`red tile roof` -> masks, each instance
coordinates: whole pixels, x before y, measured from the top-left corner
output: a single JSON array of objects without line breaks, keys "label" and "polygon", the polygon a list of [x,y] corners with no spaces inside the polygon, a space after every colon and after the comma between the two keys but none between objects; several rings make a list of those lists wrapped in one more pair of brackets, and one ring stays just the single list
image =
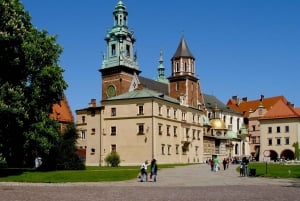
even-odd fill
[{"label": "red tile roof", "polygon": [[265,115],[261,118],[259,119],[271,119],[288,118],[300,118],[300,114],[298,113],[297,113],[296,109],[291,106],[288,104],[287,104],[281,100],[278,101],[278,102],[271,107],[269,111],[265,113]]},{"label": "red tile roof", "polygon": [[255,110],[261,105],[267,110],[268,110],[276,103],[280,100],[284,103],[286,104],[288,103],[285,97],[283,96],[274,96],[276,97],[264,98],[264,97],[260,99],[250,101],[244,100],[231,99],[227,102],[227,106],[228,106],[234,110],[243,113],[244,118],[245,117],[249,117],[249,111],[252,110],[254,111]]},{"label": "red tile roof", "polygon": [[54,104],[52,108],[52,114],[50,114],[50,118],[55,119],[57,119],[60,123],[64,123],[73,122],[74,118],[73,117],[72,112],[70,108],[67,100],[66,97],[58,104]]}]

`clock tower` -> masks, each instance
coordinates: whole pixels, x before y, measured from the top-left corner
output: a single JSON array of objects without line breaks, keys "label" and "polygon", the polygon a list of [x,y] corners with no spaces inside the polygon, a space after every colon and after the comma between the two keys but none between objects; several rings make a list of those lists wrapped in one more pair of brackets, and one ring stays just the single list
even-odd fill
[{"label": "clock tower", "polygon": [[113,12],[113,25],[112,29],[108,31],[106,35],[105,40],[107,44],[107,52],[103,56],[102,66],[100,70],[102,77],[102,100],[128,92],[130,89],[133,79],[141,72],[138,67],[137,55],[134,51],[134,46],[135,40],[133,32],[128,29],[128,13],[124,4],[121,0],[119,0]]}]

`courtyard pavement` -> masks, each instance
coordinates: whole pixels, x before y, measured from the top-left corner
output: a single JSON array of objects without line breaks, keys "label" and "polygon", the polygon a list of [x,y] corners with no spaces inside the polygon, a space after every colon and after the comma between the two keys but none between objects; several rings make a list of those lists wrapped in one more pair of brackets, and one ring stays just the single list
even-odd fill
[{"label": "courtyard pavement", "polygon": [[236,165],[230,165],[229,169],[212,172],[209,166],[205,164],[196,165],[182,166],[174,168],[163,169],[158,171],[157,182],[141,182],[137,179],[119,182],[99,182],[77,183],[50,184],[46,183],[30,183],[8,182],[0,182],[0,200],[11,201],[41,201],[59,200],[62,201],[87,201],[91,200],[95,201],[100,200],[112,201],[121,200],[127,201],[140,200],[174,200],[178,201],[182,200],[186,201],[193,200],[221,200],[228,201],[236,200],[240,201],[265,200],[279,201],[290,200],[300,200],[300,179],[275,179],[255,177],[242,177],[235,171]]}]

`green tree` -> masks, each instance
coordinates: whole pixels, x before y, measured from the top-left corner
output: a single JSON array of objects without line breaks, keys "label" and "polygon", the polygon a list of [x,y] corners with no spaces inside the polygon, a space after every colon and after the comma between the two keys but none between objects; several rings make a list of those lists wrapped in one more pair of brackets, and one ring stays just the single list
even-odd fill
[{"label": "green tree", "polygon": [[79,157],[76,153],[77,149],[76,144],[78,137],[77,131],[75,125],[73,124],[69,124],[64,134],[63,135],[63,139],[58,148],[59,154],[57,161],[58,166],[56,167],[59,169],[70,170],[85,169],[84,161],[79,158]]},{"label": "green tree", "polygon": [[293,146],[295,150],[295,159],[299,160],[300,153],[299,155],[300,152],[299,147],[299,142],[295,142],[293,145]]},{"label": "green tree", "polygon": [[64,98],[64,91],[67,87],[67,83],[63,80],[63,69],[58,65],[59,57],[62,52],[61,46],[56,43],[56,36],[49,36],[46,30],[40,31],[31,24],[31,19],[29,13],[25,11],[23,6],[19,0],[0,0],[0,114],[1,118],[0,125],[0,153],[7,163],[9,167],[17,167],[33,165],[34,157],[39,156],[46,158],[53,158],[52,154],[57,154],[54,150],[61,141],[62,136],[60,135],[58,122],[49,119],[49,115],[52,111],[52,106]]}]

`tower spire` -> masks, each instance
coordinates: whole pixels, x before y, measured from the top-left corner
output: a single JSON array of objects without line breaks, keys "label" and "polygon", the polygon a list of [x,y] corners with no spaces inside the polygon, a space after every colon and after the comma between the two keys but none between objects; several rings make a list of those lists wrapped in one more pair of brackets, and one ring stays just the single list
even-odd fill
[{"label": "tower spire", "polygon": [[138,71],[138,66],[136,53],[134,51],[134,44],[136,40],[134,36],[134,32],[128,29],[128,13],[125,4],[120,0],[119,0],[114,8],[113,15],[113,25],[112,29],[108,31],[106,35],[105,40],[107,44],[107,55],[103,55],[102,69],[110,68],[117,66],[122,66],[130,68]]},{"label": "tower spire", "polygon": [[172,74],[168,79],[170,83],[170,96],[179,100],[183,100],[182,104],[192,107],[197,108],[202,108],[204,104],[204,100],[200,86],[199,79],[195,75],[195,58],[189,49],[183,35],[176,50],[176,51],[171,60],[172,64]]},{"label": "tower spire", "polygon": [[115,6],[113,12],[113,25],[111,29],[107,31],[106,35],[105,40],[107,44],[107,52],[103,56],[102,66],[100,70],[102,77],[102,99],[104,100],[108,98],[122,94],[127,92],[131,90],[131,86],[133,82],[136,83],[138,82],[137,78],[140,72],[141,72],[138,67],[137,56],[136,52],[134,52],[134,44],[136,40],[134,36],[134,32],[128,28],[128,13],[125,5],[123,1],[119,0]]},{"label": "tower spire", "polygon": [[159,62],[158,71],[158,78],[156,80],[163,83],[168,83],[168,81],[165,77],[165,68],[163,64],[164,60],[163,62],[163,53],[161,49],[160,54]]}]

